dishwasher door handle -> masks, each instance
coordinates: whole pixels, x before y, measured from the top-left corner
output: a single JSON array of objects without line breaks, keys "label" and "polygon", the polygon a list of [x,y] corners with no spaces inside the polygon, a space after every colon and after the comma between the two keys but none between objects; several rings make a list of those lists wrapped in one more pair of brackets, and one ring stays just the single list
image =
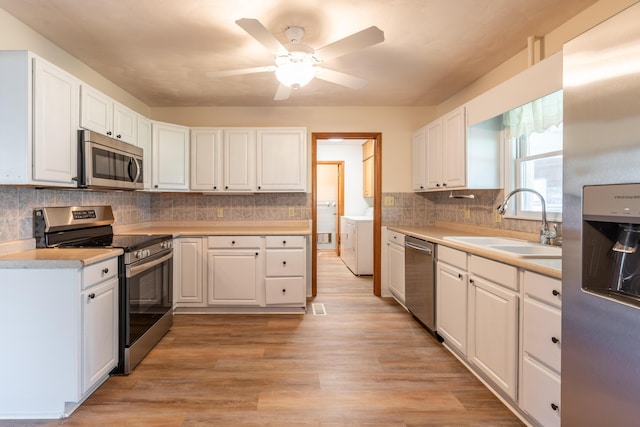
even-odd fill
[{"label": "dishwasher door handle", "polygon": [[421,252],[424,252],[428,254],[432,254],[433,253],[432,249],[416,245],[409,242],[405,242],[405,246],[412,249],[417,250]]}]

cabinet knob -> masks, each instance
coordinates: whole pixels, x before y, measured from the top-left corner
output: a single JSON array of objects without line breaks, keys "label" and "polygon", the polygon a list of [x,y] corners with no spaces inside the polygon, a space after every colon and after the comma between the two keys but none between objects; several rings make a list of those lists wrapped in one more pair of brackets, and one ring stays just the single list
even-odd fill
[{"label": "cabinet knob", "polygon": [[436,187],[440,187],[440,186],[439,182],[437,185],[436,183]]},{"label": "cabinet knob", "polygon": [[258,188],[259,191],[261,188],[261,186],[256,187]]},{"label": "cabinet knob", "polygon": [[88,296],[88,300],[94,299],[95,297],[95,293],[90,293]]},{"label": "cabinet knob", "polygon": [[108,136],[111,136],[112,134],[111,130],[110,132],[109,130],[107,133]]},{"label": "cabinet knob", "polygon": [[282,293],[285,294],[286,293],[286,289],[282,289]]},{"label": "cabinet knob", "polygon": [[283,266],[286,266],[286,261],[284,261],[282,262]]},{"label": "cabinet knob", "polygon": [[257,252],[255,252],[255,256],[258,256],[260,254]]},{"label": "cabinet knob", "polygon": [[552,404],[550,405],[552,410],[555,411],[556,411],[560,408],[559,407],[557,404],[553,403],[550,403]]},{"label": "cabinet knob", "polygon": [[282,244],[284,245],[282,246],[286,246],[286,242],[287,244],[286,240],[283,240]]},{"label": "cabinet knob", "polygon": [[424,189],[424,185],[423,187],[421,184],[420,189]]},{"label": "cabinet knob", "polygon": [[230,243],[233,245],[237,244],[236,243],[236,241],[234,240]]},{"label": "cabinet knob", "polygon": [[217,188],[217,186],[213,186],[213,189],[216,190]]},{"label": "cabinet knob", "polygon": [[158,188],[158,185],[154,185],[154,188]]},{"label": "cabinet knob", "polygon": [[225,190],[229,188],[228,186],[225,186]]},{"label": "cabinet knob", "polygon": [[448,184],[444,183],[442,185],[443,187],[447,187],[445,186]]},{"label": "cabinet knob", "polygon": [[552,337],[551,340],[554,344],[560,343],[559,342],[560,340],[556,337]]},{"label": "cabinet knob", "polygon": [[461,279],[462,279],[462,274],[458,273],[458,278]]},{"label": "cabinet knob", "polygon": [[475,283],[473,279],[471,279],[470,278],[469,283],[474,284]]},{"label": "cabinet knob", "polygon": [[108,268],[104,268],[102,271],[102,273],[103,275],[108,274],[109,270]]},{"label": "cabinet knob", "polygon": [[552,292],[553,295],[555,296],[559,296],[560,294],[560,292],[559,291],[554,289]]},{"label": "cabinet knob", "polygon": [[115,136],[119,139],[120,139],[123,137],[119,134]]}]

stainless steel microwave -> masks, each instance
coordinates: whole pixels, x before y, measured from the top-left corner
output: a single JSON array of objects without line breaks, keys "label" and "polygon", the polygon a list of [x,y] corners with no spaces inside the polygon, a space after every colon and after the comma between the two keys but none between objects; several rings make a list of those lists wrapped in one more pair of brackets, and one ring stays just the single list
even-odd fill
[{"label": "stainless steel microwave", "polygon": [[143,152],[142,148],[87,130],[79,130],[78,180],[78,187],[83,188],[135,190],[144,188],[143,177]]}]

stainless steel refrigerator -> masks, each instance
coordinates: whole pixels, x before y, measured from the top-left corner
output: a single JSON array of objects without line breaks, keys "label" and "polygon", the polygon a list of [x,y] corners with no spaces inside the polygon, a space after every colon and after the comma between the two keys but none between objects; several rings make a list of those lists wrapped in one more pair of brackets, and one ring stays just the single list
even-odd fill
[{"label": "stainless steel refrigerator", "polygon": [[640,425],[640,225],[640,4],[636,3],[623,11],[566,44],[564,50],[564,164],[562,339],[561,418],[562,426],[625,426]]}]

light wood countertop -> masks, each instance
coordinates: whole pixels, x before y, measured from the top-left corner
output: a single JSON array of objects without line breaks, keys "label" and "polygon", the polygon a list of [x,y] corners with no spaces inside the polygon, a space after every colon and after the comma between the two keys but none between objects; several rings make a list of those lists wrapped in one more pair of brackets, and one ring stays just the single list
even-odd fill
[{"label": "light wood countertop", "polygon": [[88,265],[94,264],[120,255],[123,253],[122,249],[102,248],[40,248],[0,255],[0,268],[11,269],[34,268],[48,269],[71,268],[82,268]]},{"label": "light wood countertop", "polygon": [[[562,279],[562,258],[524,258],[510,255],[489,249],[473,245],[468,245],[448,240],[443,239],[447,236],[491,236],[512,237],[499,232],[488,233],[486,229],[462,229],[457,227],[437,226],[416,227],[410,226],[387,226],[387,229],[426,240],[437,244],[446,246],[507,264],[552,277]],[[524,236],[517,236],[518,239]]]}]

